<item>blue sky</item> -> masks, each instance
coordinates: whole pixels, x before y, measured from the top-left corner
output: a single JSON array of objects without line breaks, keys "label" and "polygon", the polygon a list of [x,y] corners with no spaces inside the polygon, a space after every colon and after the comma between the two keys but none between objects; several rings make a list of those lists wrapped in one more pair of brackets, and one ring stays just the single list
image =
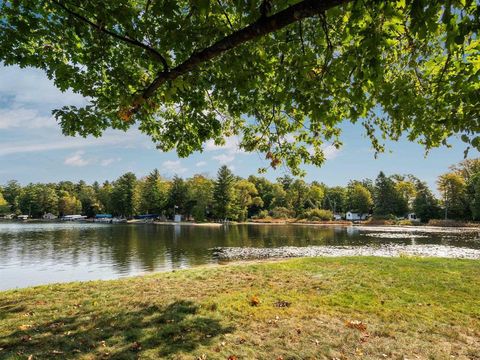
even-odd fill
[{"label": "blue sky", "polygon": [[[164,153],[156,149],[148,137],[135,130],[126,132],[108,131],[100,138],[76,138],[63,136],[58,125],[51,115],[51,110],[64,105],[81,105],[85,101],[79,96],[69,92],[61,94],[41,71],[33,69],[0,66],[0,185],[14,178],[22,183],[66,180],[77,181],[82,179],[88,182],[111,180],[130,170],[141,177],[157,167],[164,176],[170,177],[176,174],[185,177],[198,173],[214,176],[220,164],[228,164],[237,175],[244,176],[256,173],[258,168],[267,165],[258,154],[248,154],[238,150],[236,139],[229,139],[224,147],[219,147],[207,142],[204,153],[196,153],[185,159],[178,158],[174,152]],[[360,126],[345,123],[342,139],[345,144],[339,151],[327,147],[327,161],[322,168],[307,166],[306,181],[316,180],[331,185],[345,185],[351,179],[375,178],[381,169],[387,174],[398,173],[402,174],[411,173],[428,182],[433,189],[437,176],[447,171],[449,166],[462,160],[465,146],[459,139],[451,139],[452,148],[433,149],[427,157],[422,146],[405,140],[387,143],[387,152],[375,159],[369,142]],[[287,173],[284,169],[270,170],[265,176],[272,179]],[[469,157],[479,157],[478,152],[472,151]]]}]

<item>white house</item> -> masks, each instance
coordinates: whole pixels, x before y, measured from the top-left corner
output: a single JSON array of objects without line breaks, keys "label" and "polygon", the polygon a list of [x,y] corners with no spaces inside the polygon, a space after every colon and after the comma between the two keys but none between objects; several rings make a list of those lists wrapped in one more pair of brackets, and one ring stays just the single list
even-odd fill
[{"label": "white house", "polygon": [[66,215],[62,217],[61,220],[68,221],[77,221],[84,220],[88,217],[80,215],[79,215]]},{"label": "white house", "polygon": [[46,213],[41,217],[45,220],[52,220],[57,219],[57,216],[51,213]]},{"label": "white house", "polygon": [[343,218],[341,214],[334,214],[334,220],[342,220],[342,218]]},{"label": "white house", "polygon": [[29,215],[19,215],[18,214],[17,219],[22,220],[27,220],[29,217]]},{"label": "white house", "polygon": [[362,220],[366,220],[368,216],[368,214],[362,214],[350,211],[349,210],[346,214],[346,220],[355,221]]},{"label": "white house", "polygon": [[411,221],[415,222],[419,222],[420,221],[419,217],[418,219],[415,213],[409,213],[406,218]]}]

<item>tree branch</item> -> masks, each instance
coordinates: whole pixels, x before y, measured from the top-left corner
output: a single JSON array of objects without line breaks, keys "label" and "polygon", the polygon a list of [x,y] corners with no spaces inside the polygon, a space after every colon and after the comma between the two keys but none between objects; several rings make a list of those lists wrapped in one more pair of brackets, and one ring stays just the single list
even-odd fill
[{"label": "tree branch", "polygon": [[137,40],[128,36],[123,36],[107,29],[100,25],[92,21],[80,14],[72,10],[59,1],[55,0],[51,0],[54,4],[61,8],[69,14],[73,16],[79,20],[100,31],[104,33],[130,45],[136,46],[141,48],[147,51],[155,60],[163,64],[164,71],[168,71],[169,68],[166,59],[156,50],[152,47]]},{"label": "tree branch", "polygon": [[249,41],[269,34],[285,27],[300,20],[320,14],[331,8],[351,2],[353,0],[304,0],[268,17],[262,17],[255,22],[231,34],[200,51],[195,52],[185,61],[168,71],[161,71],[154,80],[144,91],[140,99],[136,100],[129,112],[133,114],[139,111],[142,103],[147,99],[154,95],[155,91],[163,84],[189,72],[204,63],[215,58],[236,47]]},{"label": "tree branch", "polygon": [[234,28],[232,22],[231,22],[229,17],[227,13],[223,7],[223,6],[220,0],[217,0],[217,2],[225,17],[231,29],[234,30]]}]

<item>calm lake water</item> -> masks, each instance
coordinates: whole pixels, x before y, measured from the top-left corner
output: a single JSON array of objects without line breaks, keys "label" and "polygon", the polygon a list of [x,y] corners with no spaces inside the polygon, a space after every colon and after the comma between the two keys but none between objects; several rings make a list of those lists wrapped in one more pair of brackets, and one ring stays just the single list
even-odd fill
[{"label": "calm lake water", "polygon": [[375,233],[360,231],[352,227],[325,227],[302,225],[234,225],[217,227],[141,224],[143,225],[117,224],[113,225],[89,223],[26,223],[0,222],[0,290],[50,283],[84,280],[107,279],[156,271],[165,271],[218,262],[211,248],[220,247],[264,247],[330,245],[372,245],[389,243],[404,244],[439,244],[480,249],[478,234],[390,234],[379,231]]}]

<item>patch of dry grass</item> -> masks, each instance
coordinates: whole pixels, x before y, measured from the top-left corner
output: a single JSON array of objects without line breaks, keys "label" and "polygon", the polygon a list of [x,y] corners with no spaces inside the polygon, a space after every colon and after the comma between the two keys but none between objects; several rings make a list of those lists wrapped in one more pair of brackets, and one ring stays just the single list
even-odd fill
[{"label": "patch of dry grass", "polygon": [[0,293],[0,359],[93,359],[104,358],[127,359],[315,359],[390,358],[427,359],[480,359],[480,261],[401,258],[311,258],[277,262],[194,269],[119,280],[52,285]]}]

